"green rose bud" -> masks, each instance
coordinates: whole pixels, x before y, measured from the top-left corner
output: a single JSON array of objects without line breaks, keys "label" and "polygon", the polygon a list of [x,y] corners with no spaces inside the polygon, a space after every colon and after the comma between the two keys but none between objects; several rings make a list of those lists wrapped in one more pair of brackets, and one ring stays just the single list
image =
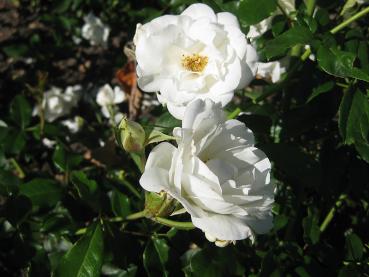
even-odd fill
[{"label": "green rose bud", "polygon": [[142,126],[138,123],[127,119],[128,118],[123,118],[120,123],[116,132],[116,138],[119,145],[129,153],[138,153],[144,151],[145,139],[145,132]]},{"label": "green rose bud", "polygon": [[166,217],[170,215],[175,209],[177,204],[177,201],[165,192],[156,193],[154,192],[149,192],[145,194],[145,205],[146,217],[150,218],[153,217]]}]

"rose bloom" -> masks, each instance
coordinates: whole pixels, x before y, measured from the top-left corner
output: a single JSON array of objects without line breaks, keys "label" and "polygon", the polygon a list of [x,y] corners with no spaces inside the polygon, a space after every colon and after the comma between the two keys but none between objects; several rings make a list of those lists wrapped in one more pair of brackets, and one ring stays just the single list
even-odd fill
[{"label": "rose bloom", "polygon": [[271,210],[274,199],[274,186],[271,182],[270,177],[271,164],[265,154],[254,146],[254,137],[252,132],[241,122],[237,120],[227,120],[220,104],[208,99],[204,100],[198,99],[188,105],[182,123],[182,128],[175,128],[173,132],[177,138],[178,148],[167,142],[160,143],[152,150],[148,158],[140,183],[143,188],[149,191],[158,192],[164,191],[179,201],[190,215],[194,225],[204,231],[208,240],[217,241],[219,246],[224,246],[225,241],[241,240],[249,237],[253,239],[255,233],[265,233],[272,228],[272,217]]},{"label": "rose bloom", "polygon": [[[44,111],[44,117],[47,122],[53,122],[58,118],[66,115],[70,113],[71,109],[77,105],[80,95],[79,93],[81,89],[81,85],[76,85],[74,86],[68,86],[63,93],[62,88],[55,87],[51,87],[51,89],[45,92],[44,95],[42,104]],[[37,114],[37,108],[35,108],[33,114]]]},{"label": "rose bloom", "polygon": [[235,90],[247,86],[255,76],[257,56],[254,48],[246,42],[245,35],[241,32],[237,18],[233,14],[226,12],[215,14],[211,8],[204,4],[193,4],[179,15],[166,15],[159,17],[144,25],[138,24],[134,40],[136,51],[138,84],[141,89],[148,92],[158,92],[158,99],[162,104],[166,104],[169,111],[175,118],[182,119],[187,105],[196,98],[204,99],[208,98],[224,106],[231,101]]},{"label": "rose bloom", "polygon": [[100,18],[96,17],[93,13],[89,13],[88,15],[84,17],[85,24],[83,25],[82,30],[82,37],[86,39],[87,40],[89,40],[91,45],[97,45],[106,46],[107,44],[108,39],[110,31],[110,29],[107,25],[103,24]]}]

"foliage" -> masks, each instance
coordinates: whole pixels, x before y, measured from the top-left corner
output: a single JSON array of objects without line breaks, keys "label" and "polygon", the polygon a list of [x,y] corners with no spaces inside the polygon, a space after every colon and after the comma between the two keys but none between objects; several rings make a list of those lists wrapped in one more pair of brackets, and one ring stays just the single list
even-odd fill
[{"label": "foliage", "polygon": [[[253,244],[247,240],[220,249],[206,240],[202,232],[196,229],[190,231],[167,227],[147,218],[135,218],[134,213],[144,209],[145,195],[139,184],[141,155],[127,153],[116,144],[111,122],[103,118],[95,101],[95,88],[110,82],[119,83],[115,73],[129,62],[121,50],[133,38],[136,22],[146,22],[164,13],[180,13],[192,0],[152,1],[99,1],[61,0],[44,3],[38,0],[24,1],[14,0],[0,6],[0,77],[0,178],[0,276],[49,276],[51,271],[57,276],[319,276],[369,276],[369,243],[367,233],[369,226],[369,102],[368,17],[355,17],[357,13],[368,9],[367,5],[359,5],[354,1],[296,0],[296,11],[289,15],[280,13],[272,19],[271,28],[255,42],[262,61],[274,61],[290,56],[290,65],[277,84],[258,78],[246,89],[238,91],[236,100],[226,107],[230,117],[237,117],[254,131],[258,145],[271,159],[277,191],[274,209],[274,228],[270,233],[258,236]],[[69,117],[77,115],[84,121],[78,133],[70,132],[60,120],[49,123],[37,109],[42,104],[42,92],[53,85],[64,86],[82,84],[82,98]],[[229,11],[237,15],[246,34],[250,25],[258,23],[280,7],[276,1],[237,1],[203,0],[217,11]],[[147,138],[147,153],[156,142],[172,138],[171,129],[181,123],[160,107],[143,110],[135,119],[145,127]],[[108,47],[92,46],[84,39],[78,45],[74,41],[80,34],[83,17],[91,11],[95,12],[112,29]],[[120,110],[128,115],[138,108],[130,102],[119,104]],[[174,220],[189,221],[188,215],[180,214]],[[43,143],[46,138],[56,143],[50,148]],[[352,17],[356,20],[348,24],[343,22]],[[315,54],[315,60],[307,57]]]}]

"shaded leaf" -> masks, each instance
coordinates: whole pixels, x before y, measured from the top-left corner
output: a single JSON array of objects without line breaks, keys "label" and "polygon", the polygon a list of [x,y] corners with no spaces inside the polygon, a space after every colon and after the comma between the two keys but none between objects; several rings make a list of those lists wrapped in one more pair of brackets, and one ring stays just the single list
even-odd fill
[{"label": "shaded leaf", "polygon": [[57,145],[53,155],[53,161],[56,167],[63,172],[65,171],[69,171],[77,166],[82,162],[83,158],[82,156],[77,154],[71,153],[65,150],[61,145]]},{"label": "shaded leaf", "polygon": [[346,238],[346,244],[345,242],[346,250],[346,259],[354,261],[360,261],[363,255],[363,251],[364,247],[362,242],[360,238],[354,233],[350,233]]},{"label": "shaded leaf", "polygon": [[349,77],[369,82],[369,75],[361,69],[354,67],[354,62],[356,58],[355,54],[349,52],[343,51],[333,48],[329,48],[322,46],[318,49],[317,60],[320,67],[326,72],[334,76],[344,78]]},{"label": "shaded leaf", "polygon": [[103,251],[104,245],[102,229],[100,223],[95,223],[89,227],[86,233],[63,257],[60,264],[57,269],[56,276],[64,277],[69,277],[73,276],[78,277],[88,277],[100,276],[100,272],[103,260]]},{"label": "shaded leaf", "polygon": [[312,40],[313,36],[311,32],[308,28],[301,26],[296,26],[283,33],[274,39],[268,42],[266,46],[263,51],[268,59],[284,54],[286,50],[298,44],[308,44]]},{"label": "shaded leaf", "polygon": [[238,15],[240,20],[246,24],[248,25],[252,25],[258,23],[264,19],[272,15],[273,13],[276,9],[277,8],[276,1],[266,0],[241,0],[239,6]]},{"label": "shaded leaf", "polygon": [[20,185],[20,193],[30,198],[33,205],[38,206],[52,206],[56,204],[60,200],[62,196],[62,188],[58,183],[53,180],[49,179],[36,178],[28,182]]},{"label": "shaded leaf", "polygon": [[112,192],[111,203],[112,209],[115,215],[124,218],[131,213],[130,203],[130,199],[124,194],[118,191],[119,190],[115,190]]},{"label": "shaded leaf", "polygon": [[13,100],[11,104],[10,113],[10,114],[12,118],[21,129],[23,129],[29,125],[31,119],[32,111],[31,107],[27,100],[26,100],[24,96],[20,95],[17,95]]}]

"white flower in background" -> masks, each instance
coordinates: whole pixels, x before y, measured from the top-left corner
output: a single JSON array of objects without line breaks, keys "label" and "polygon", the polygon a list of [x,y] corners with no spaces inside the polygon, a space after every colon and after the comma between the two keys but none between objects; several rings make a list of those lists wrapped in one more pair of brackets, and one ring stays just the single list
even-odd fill
[{"label": "white flower in background", "polygon": [[126,100],[125,92],[121,90],[119,86],[115,86],[113,91],[112,87],[108,84],[106,84],[100,88],[97,93],[96,100],[97,104],[102,107],[101,108],[102,113],[106,118],[110,118],[113,112],[116,116],[118,111],[115,106],[115,105],[121,103]]},{"label": "white flower in background", "polygon": [[61,124],[67,127],[71,133],[76,133],[80,130],[82,126],[84,121],[82,120],[84,119],[79,116],[75,116],[73,119],[69,119],[61,121]]},{"label": "white flower in background", "polygon": [[42,139],[42,144],[48,148],[51,149],[55,147],[53,146],[55,146],[57,142],[55,140],[51,140],[45,137],[45,138]]},{"label": "white flower in background", "polygon": [[[248,38],[253,39],[257,38],[264,34],[265,32],[271,28],[272,21],[274,17],[275,16],[283,13],[281,11],[278,7],[277,10],[269,17],[256,24],[251,26],[247,35]],[[288,14],[289,14],[294,11],[295,11],[295,0],[278,0],[278,3],[284,11]]]},{"label": "white flower in background", "polygon": [[[44,117],[47,122],[52,122],[58,118],[70,113],[71,109],[77,105],[80,95],[81,85],[77,85],[75,86],[68,86],[63,93],[62,89],[57,87],[53,87],[49,90],[44,93],[43,101],[42,105],[44,110]],[[35,110],[37,114],[37,109],[35,109]]]},{"label": "white flower in background", "polygon": [[227,120],[220,104],[207,99],[203,100],[197,99],[188,105],[182,123],[182,128],[175,128],[173,132],[177,138],[178,148],[166,142],[161,143],[152,150],[148,158],[140,183],[143,188],[149,191],[158,192],[165,191],[180,202],[191,216],[193,224],[202,230],[210,240],[218,241],[219,246],[224,246],[231,241],[254,237],[254,233],[264,233],[272,228],[272,219],[271,210],[274,199],[274,187],[270,180],[270,173],[271,165],[265,154],[254,146],[254,140],[253,133],[241,122],[237,120]]},{"label": "white flower in background", "polygon": [[288,60],[290,59],[281,59],[283,60],[264,63],[258,63],[257,74],[257,78],[261,78],[264,79],[269,80],[273,83],[275,83],[279,81],[283,73],[285,73],[288,65]]},{"label": "white flower in background", "polygon": [[134,40],[136,49],[138,84],[142,90],[149,92],[158,92],[158,99],[162,104],[166,104],[169,111],[172,115],[179,119],[183,118],[185,107],[196,98],[204,99],[208,98],[220,103],[224,106],[231,101],[235,90],[247,86],[255,76],[257,56],[255,49],[247,43],[245,35],[241,32],[237,18],[233,14],[225,12],[215,14],[211,8],[203,4],[193,4],[179,15],[166,15],[159,17],[144,25],[138,24]]},{"label": "white flower in background", "polygon": [[89,13],[88,15],[84,17],[85,24],[83,25],[82,30],[82,37],[86,39],[87,40],[89,40],[91,45],[97,45],[106,46],[107,44],[108,39],[110,31],[110,29],[107,25],[103,24],[100,18],[96,17],[93,13]]},{"label": "white flower in background", "polygon": [[144,93],[143,96],[142,105],[141,103],[142,110],[149,109],[151,109],[160,105],[160,103],[157,99],[155,95],[146,93]]},{"label": "white flower in background", "polygon": [[356,0],[356,2],[360,5],[364,4],[369,2],[369,0]]}]

